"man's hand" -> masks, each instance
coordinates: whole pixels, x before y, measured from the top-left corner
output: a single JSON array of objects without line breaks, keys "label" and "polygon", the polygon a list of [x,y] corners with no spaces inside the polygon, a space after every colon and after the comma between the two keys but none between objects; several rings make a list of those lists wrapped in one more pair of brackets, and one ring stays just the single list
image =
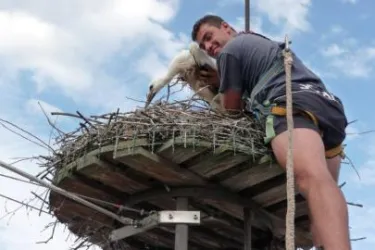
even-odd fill
[{"label": "man's hand", "polygon": [[220,84],[218,74],[215,70],[209,67],[199,67],[196,72],[197,74],[196,78],[206,82],[208,84],[217,88],[219,88]]}]

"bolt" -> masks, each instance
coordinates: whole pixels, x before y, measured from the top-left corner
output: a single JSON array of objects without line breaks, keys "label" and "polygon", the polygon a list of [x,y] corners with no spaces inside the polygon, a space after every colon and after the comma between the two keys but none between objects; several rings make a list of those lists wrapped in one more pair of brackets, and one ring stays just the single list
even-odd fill
[{"label": "bolt", "polygon": [[196,213],[193,218],[195,219],[193,220],[198,220],[198,215]]},{"label": "bolt", "polygon": [[169,219],[173,220],[171,219],[173,219],[173,215],[171,214],[169,214]]}]

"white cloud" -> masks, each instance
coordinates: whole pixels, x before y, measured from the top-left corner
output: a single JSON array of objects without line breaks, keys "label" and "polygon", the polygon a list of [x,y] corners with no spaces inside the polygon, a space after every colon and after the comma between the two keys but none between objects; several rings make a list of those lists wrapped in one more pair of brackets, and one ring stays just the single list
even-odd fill
[{"label": "white cloud", "polygon": [[255,1],[254,6],[256,10],[263,14],[267,15],[269,20],[275,25],[279,25],[281,22],[284,26],[284,32],[287,33],[298,31],[308,31],[311,27],[307,19],[308,15],[309,8],[311,4],[311,0],[264,0],[262,1]]},{"label": "white cloud", "polygon": [[331,32],[335,34],[338,34],[343,32],[344,30],[342,26],[338,25],[333,25],[331,28]]},{"label": "white cloud", "polygon": [[[179,7],[179,0],[144,0],[140,1],[122,0],[107,1],[93,0],[77,0],[56,1],[36,0],[31,2],[24,0],[0,0],[0,86],[0,106],[5,107],[0,110],[0,118],[8,120],[39,136],[48,143],[51,129],[39,107],[39,101],[48,114],[52,111],[91,110],[109,112],[118,107],[124,110],[132,109],[136,103],[125,97],[144,98],[149,79],[154,75],[148,69],[157,69],[159,73],[165,70],[166,63],[176,52],[186,45],[187,36],[183,34],[175,35],[163,26],[173,19]],[[38,212],[32,212],[28,218],[24,209],[13,216],[9,224],[4,220],[0,221],[0,241],[1,249],[27,249],[31,250],[56,249],[67,249],[75,239],[65,240],[68,232],[59,227],[54,238],[49,244],[36,245],[35,242],[48,239],[50,231],[40,233],[46,224],[53,220],[48,216],[37,217]],[[0,126],[0,160],[10,163],[20,157],[32,156],[41,154],[46,155],[47,151],[17,136]],[[21,200],[32,197],[31,192],[35,187],[0,177],[0,193]],[[31,174],[35,174],[42,170],[33,162],[20,162],[17,166]],[[5,199],[0,197],[0,218],[5,212],[4,207]],[[54,103],[47,102],[46,95],[59,97]],[[7,201],[7,209],[15,208],[19,205]],[[0,173],[15,176],[16,175],[0,168]],[[138,65],[138,70],[133,68]]]},{"label": "white cloud", "polygon": [[26,110],[27,110],[33,114],[41,114],[41,113],[43,109],[46,113],[48,115],[53,112],[63,112],[61,109],[46,102],[41,100],[33,99],[29,99],[26,104]]},{"label": "white cloud", "polygon": [[[107,64],[115,56],[122,66],[117,68],[119,77],[125,78],[124,74],[131,72],[131,65],[125,65],[126,60],[134,60],[136,54],[144,52],[138,48],[146,47],[154,52],[170,57],[183,46],[184,42],[162,26],[173,18],[178,9],[179,1],[175,0],[164,1],[148,0],[135,2],[130,0],[98,1],[66,1],[54,2],[43,0],[35,1],[31,5],[28,0],[20,1],[0,1],[0,34],[2,38],[0,42],[0,57],[1,69],[9,76],[18,74],[23,70],[30,70],[32,74],[32,81],[36,83],[38,91],[42,92],[55,87],[60,88],[62,94],[71,98],[76,102],[94,106],[115,107],[124,101],[124,96],[132,82],[125,82],[110,73]],[[82,100],[82,94],[92,96],[96,99]],[[144,84],[144,91],[148,84]],[[139,94],[140,90],[133,94]]]},{"label": "white cloud", "polygon": [[330,45],[321,51],[324,56],[328,57],[328,65],[337,71],[345,76],[350,77],[358,77],[365,78],[369,76],[373,72],[375,65],[375,46],[358,45],[358,41],[355,39],[345,39],[341,45],[335,43]]},{"label": "white cloud", "polygon": [[356,0],[340,0],[344,3],[356,4],[358,1]]},{"label": "white cloud", "polygon": [[[282,41],[284,40],[286,33],[290,37],[301,32],[306,32],[310,30],[311,26],[308,20],[308,15],[311,4],[311,0],[264,0],[260,1],[250,2],[251,8],[250,29],[254,31],[262,34],[272,39]],[[239,17],[231,24],[238,30],[244,30],[244,17]],[[224,1],[226,0],[220,2],[219,6],[224,7],[230,4],[243,4],[243,1]],[[266,18],[276,27],[269,30],[264,28],[264,19]]]},{"label": "white cloud", "polygon": [[346,50],[341,47],[337,44],[332,44],[326,48],[322,51],[322,54],[329,57],[334,56],[338,56],[346,52]]}]

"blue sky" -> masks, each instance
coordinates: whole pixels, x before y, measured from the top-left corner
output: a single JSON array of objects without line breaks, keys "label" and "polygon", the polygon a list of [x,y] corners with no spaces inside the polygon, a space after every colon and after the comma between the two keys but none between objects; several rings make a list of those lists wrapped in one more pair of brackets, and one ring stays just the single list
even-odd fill
[{"label": "blue sky", "polygon": [[[133,109],[138,103],[125,98],[144,99],[150,79],[164,73],[170,59],[180,50],[186,47],[189,41],[191,28],[195,20],[208,12],[220,15],[237,28],[243,29],[243,0],[212,0],[198,1],[158,0],[124,1],[76,0],[54,1],[0,0],[0,118],[12,121],[48,141],[50,129],[39,107],[38,102],[48,111],[74,112],[78,110],[87,115],[97,114],[113,111],[119,107],[123,110]],[[363,204],[364,208],[350,207],[350,221],[353,238],[368,237],[363,241],[353,242],[353,249],[373,249],[375,242],[375,199],[371,197],[375,184],[375,134],[354,135],[375,128],[375,121],[371,108],[375,86],[375,37],[370,24],[375,22],[372,10],[375,6],[374,2],[362,0],[333,0],[329,1],[291,0],[251,0],[251,29],[277,39],[282,39],[287,32],[292,41],[292,47],[302,60],[321,76],[329,88],[343,100],[349,120],[359,120],[348,127],[347,152],[360,174],[361,180],[349,165],[343,164],[340,182],[347,181],[343,189],[348,201]],[[63,232],[62,226],[49,245],[38,245],[34,243],[49,237],[48,232],[40,233],[46,223],[50,222],[51,218],[33,213],[27,216],[24,209],[9,220],[0,220],[0,247],[5,250],[38,249],[67,249],[72,240],[66,241],[67,232]],[[0,159],[10,163],[17,157],[45,154],[46,151],[16,136],[0,126]],[[21,199],[29,199],[36,188],[0,177],[0,193]],[[59,117],[58,125],[69,131],[77,125],[75,120]],[[31,173],[40,171],[33,162],[20,162],[18,166]],[[5,200],[0,197],[0,218],[5,212]],[[7,201],[6,206],[8,210],[18,207]],[[0,169],[0,173],[10,175],[7,171]],[[189,95],[190,91],[185,91],[183,95]]]}]

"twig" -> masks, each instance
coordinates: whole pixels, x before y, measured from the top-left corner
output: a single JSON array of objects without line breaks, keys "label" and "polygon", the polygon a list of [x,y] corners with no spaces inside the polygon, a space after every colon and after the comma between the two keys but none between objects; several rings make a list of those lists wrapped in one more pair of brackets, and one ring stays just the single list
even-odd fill
[{"label": "twig", "polygon": [[350,239],[350,241],[358,241],[363,240],[368,238],[366,237],[360,237],[362,238],[358,238]]},{"label": "twig", "polygon": [[[17,200],[5,195],[1,194],[0,193],[0,197],[2,197],[6,199],[22,205],[22,206],[16,209],[11,211],[12,212],[9,212],[2,217],[0,219],[1,220],[10,214],[13,214],[18,210],[24,206],[28,207],[26,208],[36,209],[34,210],[39,210],[39,209],[27,203]],[[51,213],[47,212],[48,211],[41,210],[43,213],[51,215]]]},{"label": "twig", "polygon": [[47,120],[48,124],[57,131],[58,131],[60,135],[64,135],[65,133],[55,126],[54,122],[53,124],[52,122],[42,106],[38,100],[38,104],[40,107]]},{"label": "twig", "polygon": [[45,244],[49,243],[49,241],[53,239],[55,232],[56,226],[58,222],[59,221],[55,221],[53,224],[53,226],[52,231],[50,236],[47,240],[43,241],[36,242],[36,244]]}]

